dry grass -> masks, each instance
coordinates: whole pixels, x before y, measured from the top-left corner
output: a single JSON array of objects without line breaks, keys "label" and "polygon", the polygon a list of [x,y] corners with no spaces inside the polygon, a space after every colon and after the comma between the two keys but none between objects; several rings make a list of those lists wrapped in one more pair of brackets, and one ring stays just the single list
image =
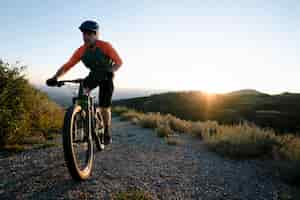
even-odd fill
[{"label": "dry grass", "polygon": [[275,156],[275,158],[283,160],[296,160],[300,161],[300,138],[290,134],[288,135],[280,136],[276,137],[277,140],[279,144],[279,146],[277,146],[274,152],[274,153],[278,153]]},{"label": "dry grass", "polygon": [[214,121],[199,121],[195,122],[183,120],[169,114],[167,115],[162,115],[159,113],[142,113],[126,108],[119,108],[122,112],[123,118],[131,120],[134,123],[143,127],[154,129],[158,137],[164,137],[167,144],[173,145],[182,144],[178,137],[174,137],[174,132],[187,133],[194,135],[202,139],[209,149],[223,156],[236,159],[265,158],[273,160],[276,164],[274,171],[278,172],[283,180],[293,184],[299,184],[300,176],[299,165],[300,167],[300,138],[294,134],[282,135],[276,135],[273,129],[264,129],[247,122],[243,122],[237,125],[221,125]]},{"label": "dry grass", "polygon": [[155,132],[156,132],[158,137],[167,137],[174,134],[173,130],[170,127],[167,123],[163,123],[165,124],[159,124],[157,128],[155,128]]},{"label": "dry grass", "polygon": [[112,108],[112,112],[118,114],[119,115],[123,113],[124,112],[128,112],[129,109],[127,107],[119,106],[115,106],[113,107]]},{"label": "dry grass", "polygon": [[120,115],[121,120],[126,120],[133,121],[135,118],[138,119],[141,117],[142,113],[140,113],[134,110],[129,110],[126,112],[122,112]]},{"label": "dry grass", "polygon": [[14,153],[18,153],[26,150],[26,149],[25,145],[15,144],[11,145],[6,145],[0,149],[1,151],[5,151]]},{"label": "dry grass", "polygon": [[169,114],[165,115],[158,113],[143,113],[124,107],[117,107],[117,113],[121,113],[121,118],[128,120],[145,128],[150,128],[154,129],[159,137],[167,137],[174,134],[174,132],[185,133],[189,133],[201,138],[210,149],[224,156],[241,159],[264,157],[280,160],[300,160],[300,138],[291,134],[283,136],[275,135],[275,132],[271,129],[264,129],[247,122],[243,122],[237,125],[220,125],[215,121],[198,121],[194,122],[180,119]]},{"label": "dry grass", "polygon": [[46,138],[42,135],[36,135],[34,136],[30,136],[23,138],[21,143],[19,144],[38,144],[46,142]]},{"label": "dry grass", "polygon": [[111,197],[112,200],[151,200],[153,199],[149,193],[139,190],[131,190],[127,191],[121,192],[114,194],[112,194]]},{"label": "dry grass", "polygon": [[18,144],[6,145],[0,148],[0,151],[8,152],[13,153],[18,153],[29,150],[36,149],[40,149],[52,147],[59,147],[60,145],[60,144],[53,142],[46,142],[48,141],[41,143],[24,144]]},{"label": "dry grass", "polygon": [[271,156],[274,146],[278,145],[275,134],[272,130],[265,130],[258,127],[254,125],[251,125],[246,122],[237,125],[233,125],[229,126],[225,125],[219,125],[216,130],[215,134],[206,135],[204,140],[210,149],[220,154],[228,157],[241,159],[248,158]]},{"label": "dry grass", "polygon": [[183,144],[182,140],[177,136],[168,136],[170,137],[166,137],[165,140],[167,144],[172,145],[179,145]]},{"label": "dry grass", "polygon": [[168,120],[169,125],[171,129],[177,132],[184,133],[188,133],[191,128],[191,122],[189,121],[183,120],[175,117],[175,116],[168,114],[164,116],[164,118],[167,122]]},{"label": "dry grass", "polygon": [[190,122],[190,128],[189,132],[197,136],[202,139],[206,139],[212,136],[213,135],[215,135],[219,126],[217,122],[215,121],[207,121],[201,122],[203,121],[199,121],[195,122]]},{"label": "dry grass", "polygon": [[150,128],[154,129],[159,127],[159,124],[161,124],[163,120],[161,115],[159,114],[161,113],[146,113],[148,114],[141,115],[141,117],[139,119],[139,125],[145,128]]}]

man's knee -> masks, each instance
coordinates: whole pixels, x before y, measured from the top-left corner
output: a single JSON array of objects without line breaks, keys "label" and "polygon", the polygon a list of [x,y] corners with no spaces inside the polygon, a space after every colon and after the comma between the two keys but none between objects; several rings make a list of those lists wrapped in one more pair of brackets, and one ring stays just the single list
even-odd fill
[{"label": "man's knee", "polygon": [[103,117],[104,124],[106,125],[110,125],[111,123],[111,114],[110,107],[100,107],[102,117]]},{"label": "man's knee", "polygon": [[110,112],[111,111],[111,107],[100,107],[101,112]]}]

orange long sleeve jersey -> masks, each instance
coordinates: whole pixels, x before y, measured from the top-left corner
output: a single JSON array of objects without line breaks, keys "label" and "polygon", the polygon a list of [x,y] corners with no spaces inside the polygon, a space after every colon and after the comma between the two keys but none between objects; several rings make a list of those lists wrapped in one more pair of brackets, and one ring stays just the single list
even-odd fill
[{"label": "orange long sleeve jersey", "polygon": [[111,71],[111,68],[106,67],[105,69],[104,65],[108,63],[106,61],[111,59],[116,64],[121,66],[123,62],[122,61],[122,60],[116,51],[109,42],[108,42],[101,40],[97,40],[96,43],[96,47],[97,48],[93,49],[88,48],[85,44],[81,46],[75,51],[71,57],[63,66],[63,71],[66,71],[70,69],[74,66],[81,60],[85,65],[87,67],[91,69],[97,69],[107,71]]}]

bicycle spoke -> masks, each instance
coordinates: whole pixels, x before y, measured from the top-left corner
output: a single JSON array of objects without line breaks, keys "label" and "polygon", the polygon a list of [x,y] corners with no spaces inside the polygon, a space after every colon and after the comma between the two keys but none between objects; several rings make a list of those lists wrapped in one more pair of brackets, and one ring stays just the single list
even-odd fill
[{"label": "bicycle spoke", "polygon": [[85,119],[80,116],[80,113],[78,113],[75,117],[73,129],[73,141],[72,145],[74,150],[75,157],[78,165],[81,170],[85,168],[88,163],[89,157],[89,149],[88,142],[89,142],[87,138],[88,138],[87,133],[85,126]]}]

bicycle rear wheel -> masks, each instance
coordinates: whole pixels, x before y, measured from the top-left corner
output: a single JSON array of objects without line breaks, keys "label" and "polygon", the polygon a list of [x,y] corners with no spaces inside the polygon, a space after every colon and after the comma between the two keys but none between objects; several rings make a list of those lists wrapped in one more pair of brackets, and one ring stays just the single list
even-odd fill
[{"label": "bicycle rear wheel", "polygon": [[85,180],[90,176],[92,168],[93,162],[93,146],[92,139],[89,134],[88,116],[84,112],[79,105],[74,105],[68,109],[65,115],[64,121],[63,132],[63,145],[65,161],[66,161],[68,169],[72,177],[76,180]]}]

